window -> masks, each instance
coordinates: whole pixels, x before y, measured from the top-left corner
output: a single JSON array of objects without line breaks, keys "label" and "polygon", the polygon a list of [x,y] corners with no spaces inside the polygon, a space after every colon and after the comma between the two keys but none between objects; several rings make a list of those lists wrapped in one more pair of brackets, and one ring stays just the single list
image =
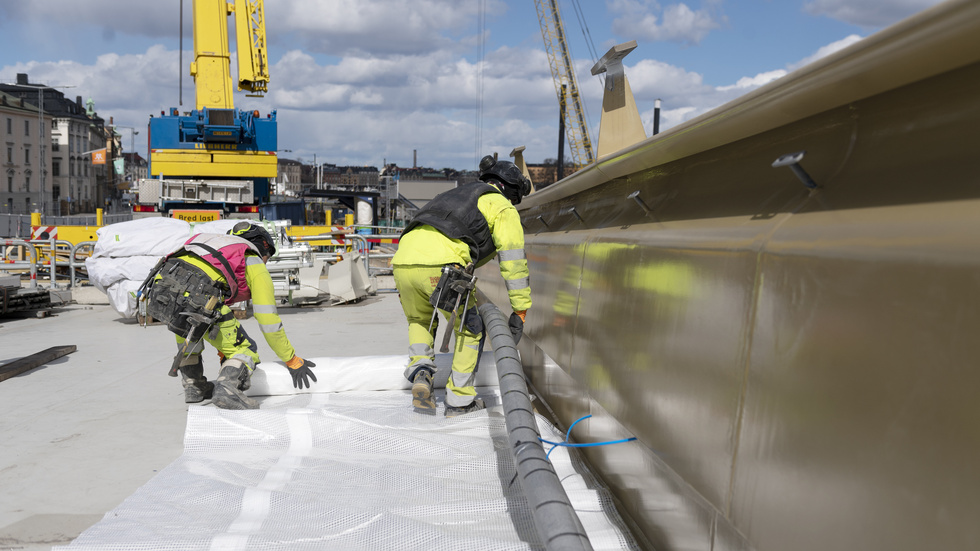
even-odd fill
[{"label": "window", "polygon": [[61,175],[60,174],[60,161],[56,160],[55,159],[52,163],[52,175],[56,177]]},{"label": "window", "polygon": [[12,175],[8,175],[7,180],[8,193],[12,193],[13,191],[13,177]]},{"label": "window", "polygon": [[70,174],[71,176],[75,176],[75,164],[74,160],[70,160],[69,162],[70,170]]},{"label": "window", "polygon": [[12,157],[13,159],[13,153],[12,155],[13,148],[9,146],[7,148],[7,163],[8,163],[12,164],[13,162]]},{"label": "window", "polygon": [[60,145],[58,141],[53,141],[52,144],[52,151],[59,151],[59,145]]},{"label": "window", "polygon": [[25,146],[24,150],[25,154],[25,164],[28,165],[30,164],[30,148],[26,146]]},{"label": "window", "polygon": [[30,126],[30,121],[25,119],[24,124],[24,134],[25,136],[29,136],[30,134],[29,130]]},{"label": "window", "polygon": [[30,187],[30,176],[26,174],[25,179],[25,187],[24,192],[29,192],[31,188]]},{"label": "window", "polygon": [[9,118],[6,119],[6,124],[7,134],[12,134],[12,118],[7,117]]},{"label": "window", "polygon": [[56,198],[60,198],[61,197],[60,186],[55,184],[52,188],[52,192],[54,197]]}]

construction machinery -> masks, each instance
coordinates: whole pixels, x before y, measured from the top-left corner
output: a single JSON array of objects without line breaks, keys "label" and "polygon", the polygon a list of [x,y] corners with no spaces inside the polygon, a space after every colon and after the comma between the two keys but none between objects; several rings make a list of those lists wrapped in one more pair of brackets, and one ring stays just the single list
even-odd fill
[{"label": "construction machinery", "polygon": [[[562,123],[569,146],[574,172],[594,161],[592,144],[584,111],[581,101],[558,4],[558,0],[534,0],[544,43],[562,114]],[[558,158],[559,165],[564,159]],[[567,109],[570,104],[571,112]]]},{"label": "construction machinery", "polygon": [[269,198],[269,180],[277,175],[277,126],[275,110],[263,117],[257,111],[235,110],[233,98],[228,35],[228,16],[235,14],[238,56],[238,89],[257,96],[266,93],[269,79],[263,0],[193,0],[194,57],[189,69],[196,86],[196,108],[184,114],[174,107],[149,120],[149,178],[139,181],[139,200],[133,211],[145,215],[161,214],[196,222],[228,217],[258,218],[258,205]]}]

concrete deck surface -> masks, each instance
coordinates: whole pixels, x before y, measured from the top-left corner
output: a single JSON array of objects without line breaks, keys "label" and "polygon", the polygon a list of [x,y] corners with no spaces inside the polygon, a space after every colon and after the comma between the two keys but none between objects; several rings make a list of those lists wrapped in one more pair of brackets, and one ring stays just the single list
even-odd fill
[{"label": "concrete deck surface", "polygon": [[[140,326],[133,320],[122,319],[110,306],[73,304],[57,309],[47,318],[0,318],[0,365],[59,345],[77,345],[76,352],[0,383],[0,550],[42,550],[66,544],[116,506],[181,454],[188,406],[184,401],[180,379],[166,376],[176,350],[173,336],[163,325]],[[306,357],[407,354],[407,326],[396,294],[384,292],[354,304],[305,308],[279,308],[286,330],[299,355]],[[247,332],[258,340],[260,356],[268,361],[277,359],[263,339],[254,318],[242,321]],[[218,367],[217,356],[209,346],[204,355],[206,376],[215,378]]]}]

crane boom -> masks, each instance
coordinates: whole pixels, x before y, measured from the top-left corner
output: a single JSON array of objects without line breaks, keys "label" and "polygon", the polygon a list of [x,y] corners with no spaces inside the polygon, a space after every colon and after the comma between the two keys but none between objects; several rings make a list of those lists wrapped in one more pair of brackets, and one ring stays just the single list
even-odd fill
[{"label": "crane boom", "polygon": [[234,107],[228,31],[228,17],[234,13],[238,56],[238,89],[258,95],[267,92],[269,78],[263,0],[194,0],[194,57],[190,73],[195,78],[196,110],[181,114],[175,107],[149,120],[149,178],[140,181],[140,206],[142,212],[170,213],[175,211],[220,209],[224,215],[243,213],[257,216],[258,205],[269,198],[269,180],[277,175],[277,126],[275,110],[262,117],[257,109],[245,111]]},{"label": "crane boom", "polygon": [[236,4],[236,35],[239,55],[238,60],[239,89],[259,94],[266,93],[269,80],[265,27],[264,10],[262,0],[238,0]]},{"label": "crane boom", "polygon": [[233,8],[233,4],[228,4],[223,0],[195,0],[193,4],[194,30],[194,46],[195,56],[190,68],[190,74],[194,77],[196,93],[196,107],[199,111],[204,108],[233,109],[233,93],[230,74],[230,55],[227,28],[227,18]]},{"label": "crane boom", "polygon": [[591,139],[565,37],[564,29],[558,5],[558,0],[535,0],[536,8],[543,39],[556,89],[559,105],[571,106],[571,109],[564,109],[566,136],[569,146],[572,163],[576,170],[594,161]]}]

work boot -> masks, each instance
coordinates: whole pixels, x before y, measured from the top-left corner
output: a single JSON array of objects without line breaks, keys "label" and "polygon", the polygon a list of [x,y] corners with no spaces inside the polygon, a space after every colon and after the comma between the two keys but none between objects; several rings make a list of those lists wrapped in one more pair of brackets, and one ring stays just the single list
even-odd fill
[{"label": "work boot", "polygon": [[199,354],[194,354],[183,359],[179,367],[185,394],[185,403],[198,403],[212,398],[214,385],[205,378],[203,372],[203,360]]},{"label": "work boot", "polygon": [[259,405],[257,401],[245,395],[241,390],[249,388],[248,380],[251,375],[246,365],[239,360],[232,359],[225,362],[214,385],[212,402],[218,407],[224,409],[242,410],[247,409],[258,409]]},{"label": "work boot", "polygon": [[485,402],[480,398],[475,398],[471,404],[461,407],[447,406],[445,412],[445,417],[453,417],[479,411],[485,409]]},{"label": "work boot", "polygon": [[413,381],[412,392],[413,398],[412,403],[416,412],[429,415],[436,415],[436,407],[433,392],[433,374],[429,369],[421,368],[416,374]]}]

